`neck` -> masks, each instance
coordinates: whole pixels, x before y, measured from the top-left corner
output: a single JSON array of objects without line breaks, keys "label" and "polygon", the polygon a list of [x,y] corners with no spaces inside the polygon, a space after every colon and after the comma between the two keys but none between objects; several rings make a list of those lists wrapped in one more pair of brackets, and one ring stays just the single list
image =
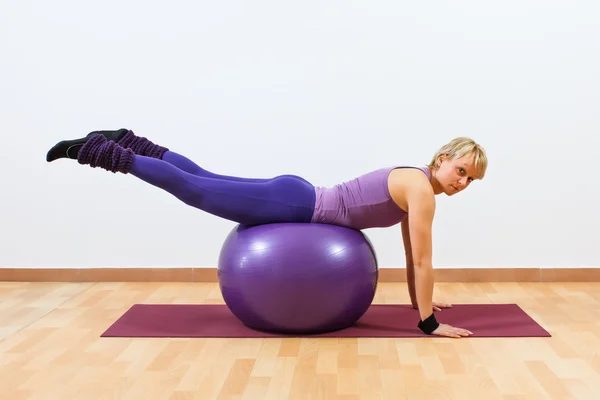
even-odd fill
[{"label": "neck", "polygon": [[442,192],[441,188],[438,181],[436,177],[436,170],[432,168],[428,167],[431,176],[430,181],[432,187],[435,195],[441,194]]}]

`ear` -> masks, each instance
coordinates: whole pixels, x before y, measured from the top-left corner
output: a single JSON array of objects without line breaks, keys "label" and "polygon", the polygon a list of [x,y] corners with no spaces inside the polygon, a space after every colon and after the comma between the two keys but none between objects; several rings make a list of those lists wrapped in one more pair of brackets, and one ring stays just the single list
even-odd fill
[{"label": "ear", "polygon": [[437,165],[438,169],[440,167],[442,162],[445,161],[446,157],[446,155],[445,154],[441,154],[438,158]]}]

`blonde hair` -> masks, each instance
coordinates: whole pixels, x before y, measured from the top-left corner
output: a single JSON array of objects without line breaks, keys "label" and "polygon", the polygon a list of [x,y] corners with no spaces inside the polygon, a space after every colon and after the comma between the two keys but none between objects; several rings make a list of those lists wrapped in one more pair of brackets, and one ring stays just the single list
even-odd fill
[{"label": "blonde hair", "polygon": [[436,164],[440,155],[445,155],[452,159],[456,159],[465,156],[471,156],[471,161],[473,161],[476,171],[476,178],[483,179],[487,170],[488,160],[485,150],[471,138],[465,137],[457,137],[440,148],[433,157],[428,167],[432,169],[437,169]]}]

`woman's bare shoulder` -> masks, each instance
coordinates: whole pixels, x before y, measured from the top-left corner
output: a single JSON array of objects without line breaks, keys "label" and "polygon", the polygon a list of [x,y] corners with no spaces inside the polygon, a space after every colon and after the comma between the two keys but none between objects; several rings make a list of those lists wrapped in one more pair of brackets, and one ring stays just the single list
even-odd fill
[{"label": "woman's bare shoulder", "polygon": [[433,190],[428,176],[423,170],[416,168],[398,168],[393,170],[392,170],[388,178],[388,188],[391,196],[395,203],[404,210],[408,210],[409,199],[416,195],[434,198]]}]

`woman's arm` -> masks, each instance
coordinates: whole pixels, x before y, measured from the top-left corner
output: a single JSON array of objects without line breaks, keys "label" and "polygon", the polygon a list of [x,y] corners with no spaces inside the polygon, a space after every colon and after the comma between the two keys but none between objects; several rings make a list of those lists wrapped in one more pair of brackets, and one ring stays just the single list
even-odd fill
[{"label": "woman's arm", "polygon": [[403,220],[401,224],[402,232],[402,236],[404,245],[406,262],[406,273],[408,288],[412,306],[416,309],[418,304],[417,301],[415,288],[414,264],[413,260],[411,243],[410,238],[409,218],[408,217]]},{"label": "woman's arm", "polygon": [[424,332],[436,335],[459,338],[473,333],[463,328],[458,328],[445,324],[439,324],[433,315],[433,303],[432,299],[433,291],[432,240],[432,227],[435,210],[435,200],[429,187],[416,187],[407,194],[409,224],[407,228],[410,240],[413,270],[414,268],[415,295],[421,320],[419,326]]},{"label": "woman's arm", "polygon": [[422,322],[433,314],[432,296],[433,292],[432,240],[432,227],[435,210],[435,200],[433,194],[429,188],[417,186],[407,193],[408,213],[408,218],[411,222],[407,227],[412,257],[412,267],[414,271],[415,295],[418,307]]}]

